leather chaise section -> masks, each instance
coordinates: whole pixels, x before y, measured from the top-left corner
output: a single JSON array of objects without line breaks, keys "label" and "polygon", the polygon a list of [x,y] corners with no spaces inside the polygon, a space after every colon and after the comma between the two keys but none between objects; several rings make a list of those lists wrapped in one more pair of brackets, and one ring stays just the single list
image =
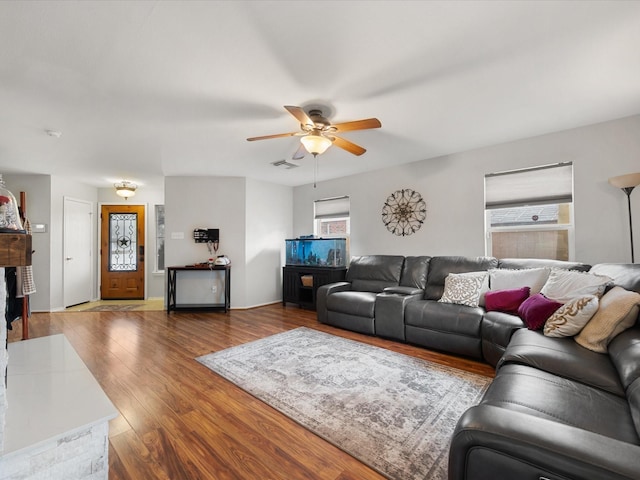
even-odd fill
[{"label": "leather chaise section", "polygon": [[558,376],[530,366],[511,364],[501,368],[483,398],[481,404],[495,406],[558,422],[628,443],[640,446],[640,439],[634,427],[628,402],[624,396],[612,395],[605,391],[576,381]]},{"label": "leather chaise section", "polygon": [[619,379],[618,373],[607,355],[594,353],[577,344],[571,337],[561,338],[552,338],[544,336],[541,332],[522,329],[515,332],[504,355],[498,365],[499,372],[507,364],[516,363],[533,367],[560,377],[569,378],[582,383],[611,393],[620,397],[624,397],[624,389]]}]

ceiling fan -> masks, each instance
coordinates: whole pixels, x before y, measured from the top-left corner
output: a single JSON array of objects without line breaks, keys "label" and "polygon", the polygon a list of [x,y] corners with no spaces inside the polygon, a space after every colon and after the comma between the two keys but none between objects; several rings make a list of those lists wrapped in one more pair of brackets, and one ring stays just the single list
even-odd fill
[{"label": "ceiling fan", "polygon": [[332,144],[355,155],[362,155],[367,149],[334,134],[349,131],[380,128],[382,123],[376,118],[372,118],[336,124],[332,124],[323,114],[321,109],[314,107],[309,109],[308,113],[298,106],[285,106],[284,108],[299,121],[301,131],[247,138],[247,141],[252,141],[286,137],[295,136],[301,136],[301,144],[292,157],[297,160],[303,158],[306,152],[311,153],[314,157],[325,152]]}]

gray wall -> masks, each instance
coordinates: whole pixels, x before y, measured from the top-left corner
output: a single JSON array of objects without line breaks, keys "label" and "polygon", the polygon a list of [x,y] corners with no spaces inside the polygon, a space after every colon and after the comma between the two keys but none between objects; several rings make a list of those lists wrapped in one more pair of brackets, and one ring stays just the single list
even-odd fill
[{"label": "gray wall", "polygon": [[32,225],[36,223],[47,224],[47,233],[37,233],[32,236],[32,247],[35,252],[32,257],[33,272],[36,291],[30,298],[30,306],[33,311],[49,311],[51,297],[52,267],[51,260],[52,256],[51,249],[52,244],[51,237],[52,218],[51,199],[51,177],[47,175],[8,175],[3,175],[6,185],[16,198],[19,203],[20,199],[19,194],[22,190],[26,193],[27,215]]},{"label": "gray wall", "polygon": [[[485,254],[484,219],[484,175],[488,173],[558,162],[574,161],[575,259],[588,263],[611,262],[630,262],[630,252],[626,195],[606,182],[609,177],[640,171],[640,115],[618,120],[417,162],[406,165],[319,183],[315,189],[309,185],[294,188],[293,232],[295,236],[313,233],[313,200],[348,194],[351,199],[351,255],[373,254],[438,255],[450,254],[475,256]],[[387,231],[381,220],[382,205],[390,193],[403,188],[411,188],[421,193],[427,204],[427,219],[421,230],[411,236],[398,237]],[[631,195],[634,218],[636,252],[640,251],[640,190]]]}]

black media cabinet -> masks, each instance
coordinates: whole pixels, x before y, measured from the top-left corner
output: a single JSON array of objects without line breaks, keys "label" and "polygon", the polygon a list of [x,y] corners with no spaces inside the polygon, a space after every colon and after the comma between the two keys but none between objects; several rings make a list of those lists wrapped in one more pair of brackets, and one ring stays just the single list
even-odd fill
[{"label": "black media cabinet", "polygon": [[345,279],[347,267],[323,267],[301,266],[283,266],[283,304],[290,303],[296,304],[302,308],[311,309],[315,310],[316,306],[316,294],[319,287],[326,284],[342,281]]}]

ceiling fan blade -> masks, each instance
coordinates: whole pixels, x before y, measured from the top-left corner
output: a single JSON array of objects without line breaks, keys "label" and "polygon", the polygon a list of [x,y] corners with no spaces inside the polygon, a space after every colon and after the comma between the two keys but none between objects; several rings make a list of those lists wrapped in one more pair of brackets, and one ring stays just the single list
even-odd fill
[{"label": "ceiling fan blade", "polygon": [[376,118],[371,118],[367,119],[335,124],[332,125],[336,132],[343,132],[348,131],[368,129],[379,128],[381,127],[381,122]]},{"label": "ceiling fan blade", "polygon": [[292,158],[294,160],[299,160],[305,157],[305,156],[307,152],[303,144],[301,143],[300,143],[299,147],[293,155]]},{"label": "ceiling fan blade", "polygon": [[338,147],[343,149],[355,155],[361,155],[366,152],[366,149],[358,145],[343,138],[339,137],[333,136],[333,144]]},{"label": "ceiling fan blade", "polygon": [[270,135],[255,137],[253,137],[247,138],[247,141],[252,141],[269,139],[286,137],[295,136],[299,134],[299,132],[292,132],[290,133],[286,133]]},{"label": "ceiling fan blade", "polygon": [[301,107],[295,106],[285,106],[284,108],[299,121],[301,125],[308,125],[314,128],[315,124],[313,121]]}]

